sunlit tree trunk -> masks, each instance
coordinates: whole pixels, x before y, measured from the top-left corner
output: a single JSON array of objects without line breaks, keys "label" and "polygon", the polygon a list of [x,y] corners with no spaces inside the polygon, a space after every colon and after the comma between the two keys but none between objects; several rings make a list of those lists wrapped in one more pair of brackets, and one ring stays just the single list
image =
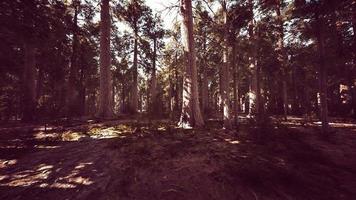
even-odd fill
[{"label": "sunlit tree trunk", "polygon": [[109,4],[109,0],[102,0],[101,7],[101,13],[100,36],[100,88],[99,105],[99,109],[98,116],[105,118],[109,118],[113,116],[112,88],[112,82],[111,77],[112,77],[110,69],[111,62],[110,53],[110,21]]},{"label": "sunlit tree trunk", "polygon": [[25,121],[31,121],[34,119],[34,115],[36,104],[36,91],[35,93],[36,87],[35,76],[36,72],[35,63],[35,48],[33,44],[25,42],[24,47],[24,60],[23,81],[23,116],[22,120]]},{"label": "sunlit tree trunk", "polygon": [[73,34],[72,49],[72,53],[70,63],[70,69],[68,82],[67,86],[66,105],[66,115],[69,116],[78,116],[78,99],[79,95],[77,89],[78,82],[77,77],[78,68],[77,55],[78,38],[77,37],[78,27],[77,23],[78,19],[78,9],[79,5],[76,5],[80,2],[76,1],[73,1],[74,12],[73,25]]},{"label": "sunlit tree trunk", "polygon": [[180,121],[180,125],[184,127],[194,126],[195,127],[200,127],[204,125],[203,117],[202,116],[199,105],[198,84],[197,78],[196,57],[194,40],[193,33],[193,26],[192,5],[191,0],[181,0],[181,13],[183,19],[181,29],[185,60],[185,69],[183,73],[183,97],[181,118]]},{"label": "sunlit tree trunk", "polygon": [[223,63],[221,67],[221,79],[220,77],[221,85],[221,102],[222,114],[224,126],[224,128],[230,129],[231,127],[230,105],[229,92],[230,87],[229,86],[230,81],[229,68],[229,64],[228,60],[229,54],[228,35],[227,14],[227,4],[225,0],[221,1],[222,8],[224,21],[224,36],[223,57]]}]

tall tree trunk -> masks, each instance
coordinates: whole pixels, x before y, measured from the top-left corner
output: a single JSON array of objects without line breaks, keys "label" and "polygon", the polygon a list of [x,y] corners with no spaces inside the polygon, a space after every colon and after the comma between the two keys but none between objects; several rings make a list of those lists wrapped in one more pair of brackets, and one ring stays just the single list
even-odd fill
[{"label": "tall tree trunk", "polygon": [[36,94],[35,90],[36,90],[35,76],[36,72],[35,63],[35,48],[33,44],[25,42],[24,47],[24,61],[23,82],[23,116],[22,120],[26,122],[31,121],[34,119],[34,115],[36,104]]},{"label": "tall tree trunk", "polygon": [[78,27],[77,23],[78,19],[78,1],[73,1],[74,10],[73,27],[73,35],[72,48],[72,52],[70,66],[69,78],[67,86],[66,103],[66,116],[72,117],[73,116],[77,116],[79,115],[78,102],[79,98],[79,94],[77,89],[78,81],[78,73],[77,75],[78,69],[78,64],[77,59],[78,61],[77,53],[78,39],[77,37]]},{"label": "tall tree trunk", "polygon": [[356,77],[355,79],[356,75],[356,1],[353,1],[352,4],[352,17],[353,35],[353,43],[352,47],[353,51],[353,67],[350,74],[352,77],[350,82],[351,82],[350,86],[351,100],[352,98],[351,106],[353,111],[353,115],[356,120]]},{"label": "tall tree trunk", "polygon": [[154,44],[153,53],[153,57],[152,64],[153,62],[152,71],[151,83],[150,90],[150,109],[152,115],[157,114],[159,113],[155,113],[155,109],[157,105],[157,86],[156,69],[156,53],[157,43],[156,38],[154,38],[153,42]]},{"label": "tall tree trunk", "polygon": [[325,22],[323,18],[323,16],[319,16],[317,13],[317,19],[319,31],[318,29],[317,34],[317,42],[318,46],[319,62],[319,86],[320,108],[320,116],[322,124],[322,129],[324,133],[327,132],[328,127],[329,127],[328,121],[328,117],[327,96],[327,72],[325,64],[325,43],[324,30]]},{"label": "tall tree trunk", "polygon": [[281,13],[281,8],[283,1],[281,0],[277,0],[276,11],[277,17],[277,21],[279,26],[278,29],[279,35],[277,43],[277,47],[278,59],[281,69],[282,73],[282,90],[283,108],[283,112],[285,120],[287,120],[288,110],[288,105],[287,86],[287,80],[288,74],[287,76],[286,61],[286,53],[284,47],[284,24]]},{"label": "tall tree trunk", "polygon": [[299,104],[299,100],[300,98],[298,93],[297,82],[297,71],[296,66],[293,66],[292,69],[292,79],[293,91],[293,95],[292,106],[293,114],[300,114]]},{"label": "tall tree trunk", "polygon": [[259,98],[257,97],[258,89],[258,82],[257,55],[257,49],[255,32],[254,30],[255,26],[254,21],[253,0],[249,0],[249,4],[252,14],[252,18],[249,24],[249,38],[252,51],[250,54],[249,61],[249,66],[251,73],[250,79],[249,94],[248,96],[249,100],[249,116],[259,115],[259,107],[260,103],[258,102]]},{"label": "tall tree trunk", "polygon": [[138,62],[138,29],[136,26],[134,32],[135,37],[134,42],[134,51],[133,64],[133,68],[132,72],[133,76],[133,82],[131,94],[131,110],[133,113],[137,113],[138,109],[138,68],[137,70]]},{"label": "tall tree trunk", "polygon": [[86,103],[86,92],[85,75],[85,69],[84,65],[81,65],[80,73],[79,86],[80,86],[78,102],[79,102],[78,109],[78,115],[81,116],[85,115],[86,111],[85,107]]},{"label": "tall tree trunk", "polygon": [[36,82],[36,99],[40,100],[39,99],[41,98],[43,90],[44,78],[44,72],[43,67],[39,67],[38,76],[38,78]]},{"label": "tall tree trunk", "polygon": [[[202,110],[204,117],[207,117],[208,111],[209,110],[208,103],[209,99],[208,94],[208,84],[207,67],[207,63],[205,57],[206,56],[203,56],[202,63],[203,64],[202,69],[202,76],[201,93],[202,100],[201,104]],[[206,52],[206,35],[204,31],[203,40],[203,52]]]},{"label": "tall tree trunk", "polygon": [[169,74],[168,72],[169,76],[168,78],[169,80],[169,85],[168,102],[168,106],[169,118],[172,119],[173,117],[173,104],[174,106],[173,97],[174,90],[173,86],[172,67],[171,65],[167,67],[169,67]]},{"label": "tall tree trunk", "polygon": [[112,77],[110,69],[111,62],[110,53],[110,21],[109,4],[109,0],[102,0],[101,9],[101,13],[100,36],[100,90],[99,105],[99,109],[98,116],[105,118],[109,118],[113,116],[112,88]]},{"label": "tall tree trunk", "polygon": [[237,128],[238,126],[238,114],[239,100],[238,95],[239,97],[238,90],[238,69],[238,65],[236,62],[236,49],[237,47],[235,41],[234,41],[232,45],[233,45],[232,52],[232,60],[231,62],[233,66],[233,93],[234,99],[233,103],[234,109],[234,123]]},{"label": "tall tree trunk", "polygon": [[189,126],[200,127],[204,125],[203,117],[202,116],[199,105],[198,84],[197,78],[196,57],[194,40],[193,33],[193,23],[192,8],[192,4],[191,0],[181,0],[181,12],[183,19],[181,28],[182,34],[182,38],[184,50],[185,58],[185,69],[183,73],[183,96],[182,111],[181,115],[180,124],[187,127]]},{"label": "tall tree trunk", "polygon": [[221,2],[223,12],[224,22],[224,37],[223,58],[223,63],[221,69],[221,79],[220,77],[221,85],[221,98],[222,116],[223,118],[224,128],[229,129],[231,129],[231,125],[230,106],[230,101],[229,96],[230,92],[229,89],[230,89],[229,85],[230,81],[229,70],[229,64],[228,60],[229,54],[228,31],[227,16],[227,4],[225,0]]},{"label": "tall tree trunk", "polygon": [[126,103],[125,98],[126,100],[126,94],[125,85],[126,84],[122,83],[121,94],[122,99],[120,100],[122,100],[121,105],[121,112],[124,113],[125,111],[126,105],[125,101]]}]

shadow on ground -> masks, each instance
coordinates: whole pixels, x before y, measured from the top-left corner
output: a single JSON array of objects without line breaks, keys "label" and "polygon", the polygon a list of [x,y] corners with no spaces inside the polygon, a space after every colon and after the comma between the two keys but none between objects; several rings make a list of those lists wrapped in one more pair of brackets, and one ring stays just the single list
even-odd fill
[{"label": "shadow on ground", "polygon": [[281,128],[267,132],[262,142],[256,140],[253,131],[244,128],[238,133],[211,128],[206,130],[184,130],[176,129],[168,124],[144,124],[120,123],[115,125],[85,128],[62,131],[29,131],[0,134],[0,199],[152,199],[260,199],[354,199],[356,195],[356,159],[356,134],[344,130],[327,141],[322,139],[310,129],[297,129]]}]

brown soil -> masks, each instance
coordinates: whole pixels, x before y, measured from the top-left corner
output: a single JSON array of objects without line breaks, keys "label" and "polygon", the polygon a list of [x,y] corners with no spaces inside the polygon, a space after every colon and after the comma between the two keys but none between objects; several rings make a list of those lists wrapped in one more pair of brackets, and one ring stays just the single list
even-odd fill
[{"label": "brown soil", "polygon": [[35,199],[108,199],[137,199],[141,200],[150,199],[229,199],[233,200],[306,199],[324,200],[340,199],[351,200],[356,198],[356,133],[349,129],[336,129],[334,133],[326,138],[317,134],[314,128],[294,128],[280,127],[276,129],[262,129],[258,132],[242,127],[238,133],[211,128],[206,130],[186,130],[176,129],[169,125],[160,123],[144,124],[123,123],[119,122],[98,126],[82,126],[75,128],[47,131],[8,131],[0,134],[0,199],[30,200]]}]

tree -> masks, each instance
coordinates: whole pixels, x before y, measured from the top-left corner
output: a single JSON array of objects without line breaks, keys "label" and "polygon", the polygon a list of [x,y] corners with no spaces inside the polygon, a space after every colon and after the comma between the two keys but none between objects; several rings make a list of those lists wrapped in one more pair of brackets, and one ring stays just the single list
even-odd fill
[{"label": "tree", "polygon": [[252,17],[248,28],[251,51],[249,59],[249,66],[251,73],[250,81],[249,94],[249,115],[253,116],[254,115],[259,115],[260,113],[260,97],[259,76],[259,72],[257,60],[257,40],[255,32],[255,24],[254,5],[254,1],[252,0],[247,1],[249,5],[249,9],[252,14]]},{"label": "tree", "polygon": [[135,114],[138,110],[138,104],[139,100],[138,95],[138,66],[139,62],[138,58],[139,54],[139,48],[140,34],[142,30],[144,22],[148,17],[150,10],[144,3],[142,0],[131,0],[125,1],[123,5],[119,3],[117,6],[117,11],[116,13],[119,18],[124,19],[128,23],[131,28],[133,32],[134,41],[133,48],[133,54],[132,75],[133,83],[131,89],[131,111]]},{"label": "tree", "polygon": [[191,0],[181,0],[181,5],[180,9],[183,20],[181,26],[182,39],[185,57],[185,67],[183,77],[183,96],[182,111],[180,120],[180,124],[184,127],[190,126],[199,127],[203,126],[204,124],[199,105],[198,90],[197,75],[196,60],[195,47],[193,33],[193,26],[192,5]]},{"label": "tree", "polygon": [[72,53],[71,57],[70,66],[69,78],[67,86],[66,103],[66,115],[69,116],[78,116],[79,114],[78,110],[79,106],[79,94],[77,89],[78,81],[78,50],[77,52],[78,46],[78,17],[80,10],[80,1],[76,0],[75,0],[73,1],[72,2],[72,7],[74,11],[73,18],[73,25],[72,32],[73,36],[72,45]]},{"label": "tree", "polygon": [[112,89],[112,82],[111,77],[112,77],[110,69],[111,62],[110,53],[110,21],[109,4],[109,0],[102,0],[101,5],[101,13],[100,36],[100,88],[99,105],[99,109],[98,116],[106,118],[110,118],[113,114]]},{"label": "tree", "polygon": [[149,112],[154,115],[159,113],[155,113],[155,109],[156,109],[158,105],[157,102],[157,79],[156,64],[159,50],[162,48],[162,41],[161,41],[164,35],[164,31],[161,24],[161,20],[159,16],[157,15],[155,16],[150,16],[146,21],[145,26],[145,30],[144,34],[151,40],[153,44],[153,48],[150,56],[152,60],[152,65],[150,69],[151,73],[151,77],[149,89],[149,100],[148,104],[149,108]]},{"label": "tree", "polygon": [[230,80],[229,70],[230,68],[228,60],[229,56],[229,43],[228,45],[229,35],[228,18],[227,1],[225,0],[220,1],[220,2],[222,9],[223,21],[224,25],[223,32],[223,62],[221,68],[221,75],[220,79],[221,89],[220,94],[221,92],[221,100],[222,116],[224,127],[225,128],[230,129],[231,127],[230,103],[229,95],[230,97],[230,92],[229,88]]}]

